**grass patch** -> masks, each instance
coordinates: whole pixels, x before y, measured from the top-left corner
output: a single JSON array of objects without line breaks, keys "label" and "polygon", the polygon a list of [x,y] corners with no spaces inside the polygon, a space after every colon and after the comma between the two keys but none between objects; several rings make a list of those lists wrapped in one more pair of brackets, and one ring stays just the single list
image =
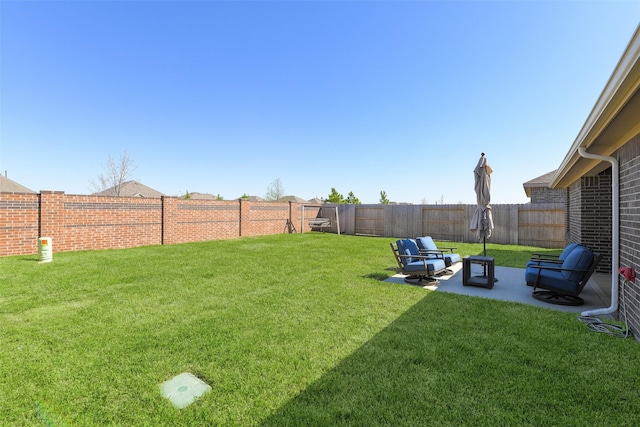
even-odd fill
[{"label": "grass patch", "polygon": [[[309,233],[129,249],[55,254],[52,264],[38,264],[36,256],[0,258],[0,419],[3,425],[137,425],[364,425],[639,425],[640,419],[638,395],[640,348],[633,340],[622,340],[588,331],[573,314],[514,303],[469,297],[380,282],[395,273],[389,239]],[[212,385],[212,391],[185,409],[177,410],[160,395],[159,384],[186,370]],[[498,265],[523,267],[534,248],[487,244]],[[479,254],[481,244],[454,244],[461,255]]]}]

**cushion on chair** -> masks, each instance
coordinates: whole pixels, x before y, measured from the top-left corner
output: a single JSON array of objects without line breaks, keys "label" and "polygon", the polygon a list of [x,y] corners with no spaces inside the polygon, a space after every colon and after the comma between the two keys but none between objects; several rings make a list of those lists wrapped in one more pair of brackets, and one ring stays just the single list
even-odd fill
[{"label": "cushion on chair", "polygon": [[444,260],[440,259],[435,259],[431,260],[427,260],[426,262],[428,266],[428,270],[431,271],[438,271],[443,270],[446,268],[446,264]]},{"label": "cushion on chair", "polygon": [[419,256],[420,254],[419,249],[415,241],[410,239],[404,239],[404,244],[405,248],[409,250],[412,256],[413,255]]},{"label": "cushion on chair", "polygon": [[[397,240],[396,243],[398,250],[398,254],[401,255],[410,255],[412,254],[408,253],[404,246],[404,241],[402,240]],[[409,257],[405,257],[401,256],[400,258],[400,262],[401,262],[403,266],[411,262],[413,258]]]},{"label": "cushion on chair", "polygon": [[[593,252],[585,247],[581,246],[576,248],[567,256],[562,265],[562,269],[573,270],[587,270],[590,266],[594,258]],[[563,270],[562,273],[566,280],[569,280],[575,282],[579,282],[586,272],[582,271],[569,271]]]},{"label": "cushion on chair", "polygon": [[403,269],[408,272],[417,272],[425,270],[425,261],[427,266],[427,271],[434,272],[442,270],[446,268],[445,262],[442,258],[438,259],[428,259],[423,261],[423,258],[420,253],[416,242],[411,239],[403,239],[401,240],[397,240],[396,245],[397,245],[399,254],[412,256],[410,257],[401,257],[401,262],[404,267]]},{"label": "cushion on chair", "polygon": [[[549,270],[542,269],[538,283],[538,287],[547,288],[549,287],[570,292],[572,292],[576,290],[578,286],[577,282],[567,280],[564,276],[561,271]],[[525,271],[525,280],[529,283],[536,283],[539,268],[527,268]],[[558,268],[560,266],[554,266]]]},{"label": "cushion on chair", "polygon": [[564,261],[567,257],[574,249],[578,247],[582,247],[580,244],[576,243],[572,243],[567,246],[559,256],[557,260]]},{"label": "cushion on chair", "polygon": [[409,263],[405,265],[404,272],[416,272],[425,270],[425,262],[427,266],[427,271],[433,273],[445,269],[445,264],[444,260],[440,259],[428,259],[423,262],[422,260]]},{"label": "cushion on chair", "polygon": [[[542,258],[537,259],[535,258],[528,261],[527,266],[536,265],[561,266],[561,264],[573,250],[579,247],[584,247],[577,243],[572,243],[567,246],[558,257],[557,260],[555,260],[552,258],[548,259]],[[559,262],[554,262],[554,261],[558,261]]]},{"label": "cushion on chair", "polygon": [[416,239],[417,245],[420,249],[432,251],[438,251],[438,249],[433,240],[430,236],[425,236],[427,237],[419,237]]},{"label": "cushion on chair", "polygon": [[452,253],[448,253],[439,250],[433,240],[429,235],[425,237],[418,237],[416,240],[417,245],[420,250],[429,251],[433,251],[433,253],[424,255],[430,256],[434,258],[440,258],[444,257],[446,265],[449,266],[455,263],[460,262],[461,258],[459,254]]},{"label": "cushion on chair", "polygon": [[409,239],[404,239],[400,240],[397,240],[396,244],[398,248],[399,255],[409,255],[409,257],[401,257],[401,261],[404,266],[416,260],[413,259],[412,256],[419,256],[420,254],[418,248],[416,244],[413,240]]},{"label": "cushion on chair", "polygon": [[459,254],[455,253],[447,254],[446,252],[444,255],[446,261],[448,265],[454,264],[458,262],[460,262],[461,258]]}]

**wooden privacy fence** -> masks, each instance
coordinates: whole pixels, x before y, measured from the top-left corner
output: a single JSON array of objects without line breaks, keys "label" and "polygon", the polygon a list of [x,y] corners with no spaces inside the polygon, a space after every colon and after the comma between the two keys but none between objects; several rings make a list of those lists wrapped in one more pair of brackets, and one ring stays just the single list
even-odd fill
[{"label": "wooden privacy fence", "polygon": [[[430,235],[435,239],[464,242],[477,242],[476,235],[469,230],[471,218],[476,208],[476,205],[376,205],[338,205],[340,218],[341,232],[347,234],[388,237],[413,237]],[[492,206],[494,228],[489,243],[511,244],[553,248],[565,247],[565,204],[504,204]]]}]

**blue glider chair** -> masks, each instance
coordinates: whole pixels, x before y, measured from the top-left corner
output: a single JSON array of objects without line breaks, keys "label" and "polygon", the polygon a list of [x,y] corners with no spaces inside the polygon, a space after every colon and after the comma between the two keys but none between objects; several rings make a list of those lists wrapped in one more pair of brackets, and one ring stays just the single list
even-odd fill
[{"label": "blue glider chair", "polygon": [[436,284],[440,282],[435,277],[446,272],[446,265],[444,259],[440,259],[434,258],[420,254],[418,247],[414,241],[410,239],[404,239],[396,241],[396,247],[393,243],[389,243],[393,251],[397,262],[403,274],[408,275],[405,279],[408,283],[416,284],[420,284],[424,281],[430,284]]},{"label": "blue glider chair", "polygon": [[[529,264],[525,270],[525,279],[528,285],[534,286],[533,297],[539,300],[555,304],[576,306],[584,304],[584,300],[579,296],[601,259],[603,255],[594,253],[586,247],[579,245],[573,249],[561,264]],[[535,290],[539,288],[543,290]]]},{"label": "blue glider chair", "polygon": [[449,247],[439,249],[436,245],[433,240],[429,235],[425,237],[419,237],[415,240],[421,254],[429,256],[433,258],[443,258],[447,267],[448,267],[455,263],[460,262],[461,258],[459,254],[452,252],[457,248]]},{"label": "blue glider chair", "polygon": [[560,255],[558,256],[540,253],[536,253],[532,254],[532,257],[526,266],[535,265],[554,265],[558,266],[562,264],[569,254],[575,249],[583,246],[577,243],[573,243],[566,246]]}]

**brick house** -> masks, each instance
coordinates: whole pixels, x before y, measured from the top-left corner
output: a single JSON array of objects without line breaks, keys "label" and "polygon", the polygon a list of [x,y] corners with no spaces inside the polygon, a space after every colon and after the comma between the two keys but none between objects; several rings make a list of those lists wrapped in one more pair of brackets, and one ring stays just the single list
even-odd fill
[{"label": "brick house", "polygon": [[542,203],[566,203],[566,189],[553,189],[549,187],[551,180],[556,172],[555,170],[523,183],[523,187],[527,196],[531,199],[531,204]]},{"label": "brick house", "polygon": [[562,162],[551,178],[549,188],[566,190],[566,243],[580,242],[605,255],[600,271],[611,273],[612,302],[610,307],[597,314],[614,313],[621,319],[626,315],[631,328],[640,332],[640,278],[635,283],[623,284],[617,274],[618,267],[625,266],[640,270],[640,30],[639,26],[584,124]]}]

